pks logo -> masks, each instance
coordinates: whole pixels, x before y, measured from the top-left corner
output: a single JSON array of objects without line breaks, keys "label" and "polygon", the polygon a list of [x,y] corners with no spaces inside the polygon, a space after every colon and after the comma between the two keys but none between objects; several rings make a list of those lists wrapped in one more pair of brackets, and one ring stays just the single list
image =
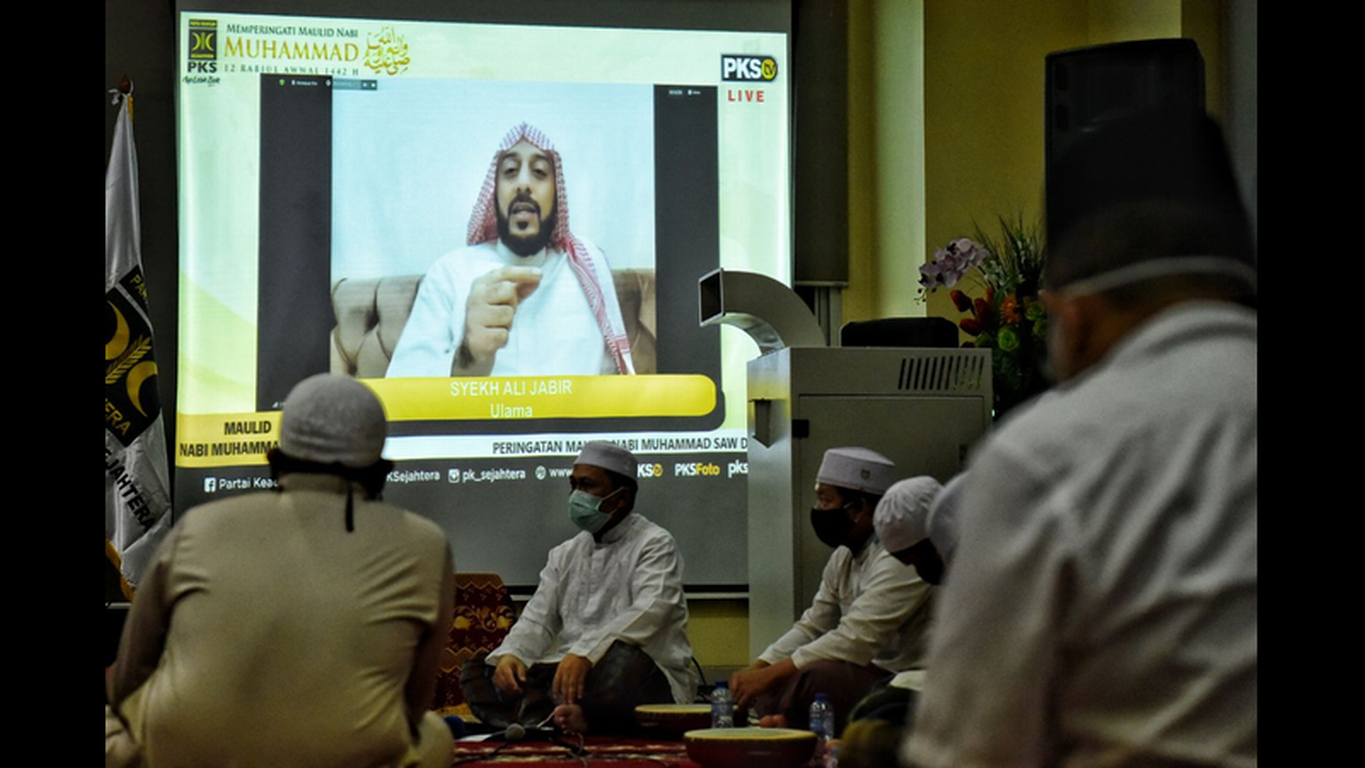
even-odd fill
[{"label": "pks logo", "polygon": [[193,19],[189,21],[187,46],[188,54],[187,68],[190,73],[216,73],[217,42],[216,38],[217,28],[217,20],[208,20]]},{"label": "pks logo", "polygon": [[775,57],[760,54],[756,55],[721,55],[722,81],[753,82],[771,82],[776,78],[778,71],[777,63]]},{"label": "pks logo", "polygon": [[145,287],[140,268],[134,267],[120,282],[123,291],[116,287],[108,291],[106,297],[106,428],[126,447],[160,416],[160,403],[156,385],[158,369],[154,357],[151,329],[145,315]]}]

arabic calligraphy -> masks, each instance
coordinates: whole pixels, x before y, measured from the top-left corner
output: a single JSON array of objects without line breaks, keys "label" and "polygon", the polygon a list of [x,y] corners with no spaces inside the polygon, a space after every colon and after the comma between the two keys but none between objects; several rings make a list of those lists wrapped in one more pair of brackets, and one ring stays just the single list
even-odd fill
[{"label": "arabic calligraphy", "polygon": [[367,38],[367,48],[364,64],[377,73],[383,72],[391,76],[396,75],[406,70],[411,61],[408,46],[404,37],[399,34],[390,26],[385,26],[377,33],[368,33]]}]

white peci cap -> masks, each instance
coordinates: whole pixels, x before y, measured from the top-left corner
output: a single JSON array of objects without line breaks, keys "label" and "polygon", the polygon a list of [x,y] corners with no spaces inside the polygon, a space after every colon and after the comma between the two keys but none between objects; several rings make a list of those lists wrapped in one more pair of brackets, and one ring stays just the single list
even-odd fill
[{"label": "white peci cap", "polygon": [[594,466],[620,474],[633,479],[637,476],[638,461],[632,452],[613,443],[605,441],[592,441],[585,444],[574,463]]},{"label": "white peci cap", "polygon": [[827,450],[817,473],[816,482],[843,488],[867,492],[876,495],[883,495],[896,479],[894,463],[885,456],[865,448],[857,447],[841,447]]}]

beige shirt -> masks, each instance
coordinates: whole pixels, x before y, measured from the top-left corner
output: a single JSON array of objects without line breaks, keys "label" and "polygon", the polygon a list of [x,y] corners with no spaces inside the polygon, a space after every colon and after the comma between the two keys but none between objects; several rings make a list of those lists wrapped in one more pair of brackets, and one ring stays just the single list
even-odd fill
[{"label": "beige shirt", "polygon": [[846,546],[837,547],[824,568],[821,584],[811,606],[788,632],[767,648],[758,658],[771,664],[790,657],[798,669],[817,659],[843,660],[860,665],[874,664],[891,673],[919,667],[927,646],[926,633],[930,617],[932,587],[919,577],[913,568],[897,561],[873,535],[857,556]]},{"label": "beige shirt", "polygon": [[170,531],[135,597],[110,682],[110,701],[123,712],[151,765],[219,766],[374,766],[394,764],[411,745],[413,730],[431,703],[439,658],[450,625],[454,593],[452,561],[445,534],[432,522],[387,504],[367,501],[356,485],[353,533],[345,531],[345,481],[334,476],[293,474],[283,477],[284,491],[243,495],[193,508]]}]

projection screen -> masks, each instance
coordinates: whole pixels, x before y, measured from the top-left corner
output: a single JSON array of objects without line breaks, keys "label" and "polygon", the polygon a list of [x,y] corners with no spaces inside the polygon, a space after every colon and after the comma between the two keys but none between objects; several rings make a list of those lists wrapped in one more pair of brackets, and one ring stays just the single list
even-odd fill
[{"label": "projection screen", "polygon": [[[448,533],[460,571],[497,571],[515,590],[533,586],[547,550],[575,533],[564,511],[572,460],[585,440],[616,440],[640,457],[638,510],[674,533],[685,556],[689,588],[738,592],[745,582],[745,364],[758,350],[739,330],[698,326],[697,279],[718,267],[757,272],[791,284],[789,44],[785,3],[736,8],[731,29],[722,4],[694,4],[666,27],[579,7],[546,19],[502,17],[486,3],[460,21],[457,4],[438,20],[228,12],[209,4],[182,3],[177,17],[177,114],[180,249],[176,492],[178,508],[273,486],[264,453],[277,443],[281,401],[297,381],[324,370],[356,377],[378,393],[391,424],[384,455],[395,462],[384,498],[438,522]],[[507,283],[518,296],[508,338],[485,371],[476,319],[490,283]],[[518,156],[503,143],[528,134],[533,153]],[[698,6],[716,11],[688,29]]]}]

